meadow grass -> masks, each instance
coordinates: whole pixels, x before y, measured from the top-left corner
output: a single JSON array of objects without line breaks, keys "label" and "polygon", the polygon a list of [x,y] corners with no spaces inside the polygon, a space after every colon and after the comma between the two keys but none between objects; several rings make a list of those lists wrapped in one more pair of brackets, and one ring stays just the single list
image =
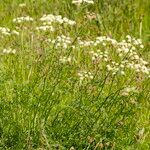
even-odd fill
[{"label": "meadow grass", "polygon": [[[15,0],[3,0],[0,4],[0,90],[0,149],[13,150],[20,150],[24,149],[31,150],[51,150],[55,149],[64,150],[68,149],[73,150],[98,150],[102,149],[121,150],[146,150],[150,149],[150,110],[150,72],[148,63],[150,56],[149,48],[150,44],[150,0],[95,0],[93,4],[84,3],[80,5],[72,4],[72,0],[27,0],[23,1]],[[30,16],[32,18],[18,18],[18,17]],[[53,14],[53,16],[42,16],[45,14]]]}]

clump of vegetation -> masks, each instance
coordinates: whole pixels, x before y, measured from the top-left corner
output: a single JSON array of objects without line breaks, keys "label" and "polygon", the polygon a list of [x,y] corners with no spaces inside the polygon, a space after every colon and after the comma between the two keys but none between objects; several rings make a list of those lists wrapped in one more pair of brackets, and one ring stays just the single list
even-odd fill
[{"label": "clump of vegetation", "polygon": [[55,1],[42,0],[32,1],[27,0],[22,3],[7,0],[0,4],[0,18],[3,18],[0,22],[0,52],[1,56],[0,63],[0,133],[0,148],[16,150],[25,149],[58,149],[83,150],[114,149],[118,150],[127,149],[137,149],[146,150],[150,148],[149,137],[149,116],[150,82],[149,53],[148,48],[149,44],[148,11],[146,8],[150,4],[147,0],[147,6],[141,4],[141,1],[119,1],[99,0],[95,1],[91,0]]}]

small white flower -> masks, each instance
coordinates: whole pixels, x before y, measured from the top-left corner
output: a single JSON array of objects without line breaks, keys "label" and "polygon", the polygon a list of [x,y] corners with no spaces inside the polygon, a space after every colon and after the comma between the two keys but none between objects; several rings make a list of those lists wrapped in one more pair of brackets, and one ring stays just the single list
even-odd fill
[{"label": "small white flower", "polygon": [[19,4],[19,7],[21,8],[26,7],[26,3],[23,3]]},{"label": "small white flower", "polygon": [[13,22],[16,23],[28,22],[32,22],[34,19],[32,17],[26,16],[24,17],[18,17],[13,19]]},{"label": "small white flower", "polygon": [[13,54],[17,53],[16,52],[16,50],[14,49],[10,52]]},{"label": "small white flower", "polygon": [[114,69],[109,65],[106,66],[108,71],[112,71]]},{"label": "small white flower", "polygon": [[144,45],[141,44],[140,47],[142,50],[144,47]]},{"label": "small white flower", "polygon": [[79,72],[78,71],[78,75],[80,79],[80,81],[85,80],[92,80],[94,77],[91,72],[83,71]]},{"label": "small white flower", "polygon": [[122,75],[125,75],[125,72],[124,71],[120,71],[121,76]]},{"label": "small white flower", "polygon": [[11,33],[11,34],[18,35],[19,35],[19,32],[15,30],[14,29]]}]

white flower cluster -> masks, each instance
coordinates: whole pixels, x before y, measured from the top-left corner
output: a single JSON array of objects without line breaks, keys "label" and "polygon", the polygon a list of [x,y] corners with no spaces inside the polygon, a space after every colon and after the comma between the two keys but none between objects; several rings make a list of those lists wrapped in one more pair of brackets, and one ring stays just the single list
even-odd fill
[{"label": "white flower cluster", "polygon": [[24,16],[22,17],[18,17],[13,19],[13,22],[17,23],[28,22],[32,22],[34,19],[32,17],[28,16]]},{"label": "white flower cluster", "polygon": [[96,40],[92,41],[93,40],[87,41],[82,41],[79,39],[78,41],[80,45],[85,46],[96,46],[100,45],[107,46],[109,44],[111,44],[118,47],[118,52],[125,52],[125,53],[129,52],[130,48],[134,49],[133,50],[137,48],[133,46],[139,46],[139,48],[144,48],[144,44],[143,46],[141,39],[130,38],[132,37],[128,35],[127,38],[127,40],[123,40],[120,42],[119,42],[116,40],[109,37],[104,36],[96,37]]},{"label": "white flower cluster", "polygon": [[53,31],[51,32],[55,31],[54,27],[50,25],[45,25],[44,23],[44,25],[37,27],[36,28],[37,31]]},{"label": "white flower cluster", "polygon": [[129,95],[134,93],[138,93],[138,89],[137,91],[136,87],[127,87],[125,88],[121,91],[121,95],[124,96],[129,96]]},{"label": "white flower cluster", "polygon": [[141,39],[130,38],[132,37],[128,35],[127,37],[127,41],[125,40],[124,40],[119,43],[118,44],[116,51],[120,57],[124,56],[124,53],[127,54],[128,59],[126,63],[126,68],[129,68],[136,71],[137,72],[141,72],[145,74],[150,75],[150,70],[148,67],[147,69],[148,62],[144,61],[138,54],[136,51],[138,50],[136,49],[144,48],[143,44],[142,43]]},{"label": "white flower cluster", "polygon": [[137,63],[131,62],[132,63],[128,63],[127,66],[128,68],[133,69],[138,73],[141,72],[145,74],[150,75],[150,69],[145,66],[145,65]]},{"label": "white flower cluster", "polygon": [[107,46],[108,42],[109,43],[113,45],[116,45],[118,42],[114,39],[109,38],[111,37],[101,36],[99,37],[97,37],[96,40],[92,41],[94,40],[83,41],[79,39],[81,38],[78,38],[78,44],[83,47],[94,46],[102,45],[103,46]]},{"label": "white flower cluster", "polygon": [[0,28],[0,33],[3,35],[9,35],[7,36],[14,35],[19,35],[19,32],[15,30],[12,30],[12,32],[9,28],[1,27]]},{"label": "white flower cluster", "polygon": [[83,3],[94,4],[94,1],[92,0],[72,0],[72,3],[75,4],[79,5]]},{"label": "white flower cluster", "polygon": [[70,57],[60,57],[59,61],[64,64],[67,63],[71,63],[72,62],[72,58]]},{"label": "white flower cluster", "polygon": [[85,47],[92,46],[94,45],[94,41],[91,40],[87,41],[83,41],[79,39],[81,38],[78,38],[78,43],[81,47]]},{"label": "white flower cluster", "polygon": [[[116,62],[112,62],[112,64],[109,64],[106,66],[108,71],[112,72],[113,75],[116,75],[117,73],[121,75],[125,75],[125,70],[129,69],[133,70],[138,73],[142,73],[148,75],[149,77],[150,73],[150,69],[146,67],[147,62],[145,60],[144,62],[142,58],[140,59],[142,60],[141,63],[136,63],[133,61],[131,62],[130,60],[126,60],[122,61],[121,62],[120,64]],[[142,63],[143,62],[145,63]]]},{"label": "white flower cluster", "polygon": [[97,37],[95,43],[94,41],[94,46],[96,46],[100,44],[104,46],[108,45],[106,44],[109,43],[113,45],[116,45],[117,43],[117,41],[116,40],[109,37],[103,36],[99,36],[101,37]]},{"label": "white flower cluster", "polygon": [[3,54],[15,54],[16,52],[16,50],[14,49],[9,48],[7,49],[3,49]]},{"label": "white flower cluster", "polygon": [[144,44],[143,46],[141,39],[137,39],[133,38],[133,40],[128,34],[127,39],[128,40],[122,40],[122,41],[117,43],[117,47],[116,52],[120,55],[118,56],[123,56],[125,54],[129,53],[129,55],[133,55],[131,54],[136,52],[133,52],[138,48],[144,48]]},{"label": "white flower cluster", "polygon": [[144,44],[143,46],[142,41],[141,39],[137,39],[133,38],[129,35],[126,36],[128,42],[133,44],[133,45],[141,47],[139,48],[144,48]]},{"label": "white flower cluster", "polygon": [[54,23],[64,24],[62,23],[66,24],[71,25],[71,26],[76,24],[76,22],[65,17],[64,18],[60,15],[57,15],[50,14],[46,15],[43,15],[40,19],[40,21],[44,22],[48,22],[49,24]]},{"label": "white flower cluster", "polygon": [[106,63],[109,59],[108,55],[108,51],[105,51],[103,52],[99,50],[95,51],[97,52],[91,51],[90,52],[90,53],[92,57],[92,61],[97,61],[95,62],[101,61],[105,61]]},{"label": "white flower cluster", "polygon": [[11,35],[11,33],[9,32],[11,32],[9,28],[1,27],[0,28],[0,32],[4,35]]},{"label": "white flower cluster", "polygon": [[142,59],[144,58],[140,58],[138,54],[134,51],[135,52],[129,53],[129,60],[126,67],[132,69],[133,69],[137,72],[141,72],[145,74],[149,74],[148,75],[150,74],[150,70],[148,67],[147,69],[148,62],[144,60]]},{"label": "white flower cluster", "polygon": [[15,30],[12,30],[11,34],[14,35],[19,35],[19,32]]},{"label": "white flower cluster", "polygon": [[[141,40],[139,39],[132,38],[132,39],[127,36],[127,40],[123,40],[120,42],[116,41],[116,40],[109,37],[104,36],[98,37],[97,37],[95,41],[90,40],[86,41],[82,41],[79,37],[76,44],[84,48],[84,47],[89,48],[96,48],[95,50],[89,51],[92,61],[95,64],[99,63],[102,66],[106,66],[107,70],[114,75],[126,75],[129,70],[134,71],[138,73],[142,73],[146,75],[150,76],[150,69],[146,66],[148,66],[148,62],[147,62],[141,58],[138,54],[137,49],[143,47],[140,45],[143,45]],[[61,36],[57,36],[57,38],[53,40],[49,39],[46,41],[53,43],[56,48],[61,48],[66,49],[69,47],[76,47],[71,45],[73,40],[69,37],[62,35]],[[67,58],[61,59],[62,62],[68,62]]]},{"label": "white flower cluster", "polygon": [[[96,40],[92,41],[93,40],[83,41],[79,39],[81,38],[78,38],[78,44],[82,47],[94,47],[98,48],[99,46],[103,49],[101,46],[105,47],[106,50],[107,48],[106,54],[103,53],[99,51],[99,50],[95,52],[93,51],[89,52],[92,54],[92,59],[93,61],[98,60],[106,60],[104,61],[112,60],[112,62],[106,66],[109,72],[110,71],[114,75],[116,74],[125,75],[125,71],[127,68],[135,71],[139,73],[143,73],[149,76],[150,76],[150,69],[147,67],[148,63],[139,56],[137,51],[144,47],[144,45],[142,43],[141,39],[130,38],[132,37],[128,35],[126,38],[126,40],[121,40],[123,41],[119,42],[116,40],[109,37],[103,36],[97,37]],[[118,62],[114,62],[113,59],[114,59],[113,56],[114,54],[116,58],[117,56]],[[110,46],[112,47],[110,50]],[[113,52],[112,54],[112,50],[113,48]],[[125,59],[124,61],[124,57],[126,57]],[[109,58],[108,56],[109,54]]]},{"label": "white flower cluster", "polygon": [[106,67],[108,71],[112,72],[113,75],[119,74],[120,75],[125,75],[125,67],[126,61],[122,61],[120,64],[116,62],[112,61],[112,63],[107,65]]},{"label": "white flower cluster", "polygon": [[69,45],[70,46],[71,46],[72,40],[71,38],[63,35],[59,36],[57,36],[57,38],[53,40],[49,39],[47,41],[52,43],[55,44],[55,48],[60,48],[67,49]]},{"label": "white flower cluster", "polygon": [[80,71],[78,74],[79,78],[80,78],[80,82],[82,82],[84,80],[92,80],[94,77],[91,72],[84,71]]}]

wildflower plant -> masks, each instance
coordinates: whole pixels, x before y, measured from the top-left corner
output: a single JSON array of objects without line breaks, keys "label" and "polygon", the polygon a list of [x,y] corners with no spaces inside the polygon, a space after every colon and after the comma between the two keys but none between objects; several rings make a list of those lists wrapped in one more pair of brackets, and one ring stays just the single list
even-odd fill
[{"label": "wildflower plant", "polygon": [[[9,23],[2,20],[0,30],[0,52],[1,56],[0,73],[0,80],[1,84],[0,89],[0,148],[5,149],[87,149],[137,149],[147,149],[149,142],[149,129],[148,125],[149,109],[150,70],[149,65],[149,61],[146,56],[149,54],[145,52],[147,45],[147,41],[136,33],[128,32],[124,25],[128,26],[129,19],[136,21],[128,16],[126,22],[122,23],[116,16],[116,10],[123,17],[130,13],[130,5],[128,0],[121,5],[118,1],[112,1],[110,5],[107,1],[104,4],[98,1],[86,0],[79,0],[55,2],[37,0],[37,2],[30,2],[26,1],[20,4],[16,1],[12,2],[14,10],[10,16],[7,16],[7,10],[12,5],[1,2],[4,10],[3,15],[8,17]],[[116,27],[110,25],[112,20]],[[119,29],[117,21],[121,24]],[[136,31],[138,28],[132,25]],[[137,11],[133,10],[136,16]],[[108,20],[105,20],[106,15]]]}]

